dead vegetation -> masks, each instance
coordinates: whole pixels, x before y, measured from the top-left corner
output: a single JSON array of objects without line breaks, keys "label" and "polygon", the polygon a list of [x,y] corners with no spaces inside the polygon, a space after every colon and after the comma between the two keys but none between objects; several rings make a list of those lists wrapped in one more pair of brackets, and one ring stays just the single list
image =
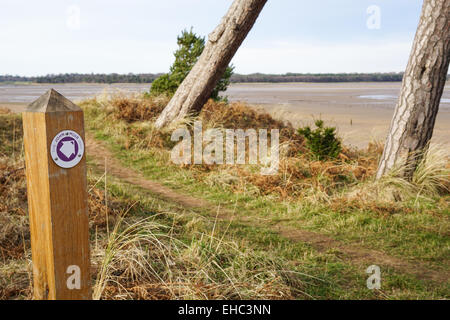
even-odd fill
[{"label": "dead vegetation", "polygon": [[[195,172],[199,179],[213,183],[219,176],[214,173],[220,171],[221,181],[216,181],[223,186],[227,186],[235,192],[240,192],[249,184],[255,186],[260,194],[277,194],[282,198],[296,199],[301,197],[312,187],[326,194],[330,194],[341,187],[363,181],[373,176],[376,169],[378,159],[383,147],[372,143],[367,150],[362,151],[345,148],[336,161],[311,161],[308,156],[308,152],[303,139],[290,124],[273,118],[269,114],[258,112],[245,103],[227,103],[209,100],[204,107],[196,120],[201,120],[204,131],[209,128],[234,129],[267,129],[270,134],[270,129],[280,129],[280,146],[281,159],[278,174],[269,176],[263,176],[249,166],[220,166],[207,164],[186,166]],[[125,144],[127,148],[157,148],[168,151],[176,144],[170,141],[170,130],[156,130],[150,125],[160,111],[161,105],[157,102],[143,98],[116,96],[110,100],[102,102],[102,107],[107,109],[113,117],[134,124],[123,127]],[[126,116],[135,112],[147,115],[139,118]],[[139,111],[143,106],[148,106],[148,114]],[[185,120],[187,125],[192,122],[194,118]]]},{"label": "dead vegetation", "polygon": [[280,132],[280,144],[288,145],[285,151],[287,156],[297,156],[299,153],[307,151],[304,145],[303,137],[299,136],[296,131],[290,123],[275,119],[268,114],[263,112],[254,110],[248,105],[244,103],[238,102],[227,104],[223,102],[216,102],[210,99],[201,110],[199,118],[202,122],[204,128],[246,129],[267,129],[269,136],[272,129],[278,129]]},{"label": "dead vegetation", "polygon": [[[406,205],[409,199],[424,197],[428,199],[449,196],[449,167],[448,154],[436,153],[436,148],[431,148],[428,160],[419,167],[412,183],[406,183],[394,173],[377,182],[374,178],[379,159],[383,150],[383,144],[373,141],[365,150],[353,149],[344,146],[337,159],[322,161],[312,160],[303,137],[298,134],[291,124],[273,118],[269,115],[256,110],[244,103],[226,103],[209,100],[199,114],[186,119],[180,126],[186,126],[192,132],[192,122],[200,120],[204,129],[217,128],[221,130],[232,129],[276,129],[280,129],[280,159],[278,172],[274,175],[261,175],[257,166],[245,165],[181,165],[194,175],[195,179],[204,183],[237,193],[259,196],[275,196],[281,200],[326,205],[329,209],[342,212],[371,210],[381,215],[390,215],[397,213],[411,211],[410,204]],[[164,97],[153,100],[134,96],[129,99],[121,94],[112,98],[96,100],[107,112],[107,116],[118,120],[114,126],[117,132],[109,131],[108,134],[116,135],[126,148],[139,150],[146,149],[167,155],[176,143],[169,140],[173,128],[155,129],[152,124],[161,109],[161,102]],[[125,104],[127,109],[140,108],[145,105],[149,108],[148,115],[135,120],[122,116],[133,112],[123,112]]]},{"label": "dead vegetation", "polygon": [[[182,241],[184,229],[176,224],[165,224],[155,216],[140,219],[131,213],[146,210],[138,204],[110,196],[106,202],[105,191],[94,186],[100,181],[90,180],[89,199],[90,229],[95,233],[95,237],[91,243],[93,276],[96,280],[94,291],[94,299],[240,299],[244,298],[269,299],[291,299],[291,288],[285,284],[281,275],[283,264],[268,257],[260,257],[244,251],[237,244],[211,234],[201,234],[192,238],[188,243]],[[0,170],[1,187],[0,196],[0,299],[32,298],[31,273],[30,239],[26,199],[24,170],[20,163],[9,163],[7,159],[2,159]]]},{"label": "dead vegetation", "polygon": [[[237,193],[249,192],[261,195],[273,194],[282,199],[294,201],[309,199],[313,201],[324,200],[328,203],[335,202],[348,197],[348,193],[359,194],[355,189],[376,184],[372,183],[383,148],[380,142],[371,142],[366,150],[352,149],[344,146],[337,159],[324,161],[311,160],[304,140],[289,123],[278,120],[265,113],[255,110],[247,104],[236,102],[230,104],[209,100],[197,116],[192,116],[179,124],[192,130],[192,122],[200,120],[204,131],[209,128],[228,129],[255,129],[280,130],[280,158],[278,174],[263,177],[254,166],[246,165],[182,165],[187,169],[191,170],[200,181],[219,186]],[[103,98],[88,102],[84,105],[100,105],[110,116],[119,121],[115,126],[117,131],[109,134],[118,135],[127,149],[149,149],[167,153],[177,144],[169,139],[174,128],[155,129],[152,124],[166,102],[165,97],[144,97],[136,96],[128,97],[119,94],[110,98]],[[448,155],[433,156],[431,151],[427,167],[421,166],[417,172],[414,182],[416,189],[409,187],[409,190],[426,190],[433,189],[436,195],[448,194],[449,166]],[[392,175],[382,180],[384,184],[396,187],[396,191],[389,189],[392,195],[375,196],[384,203],[381,207],[388,207],[396,201],[396,194],[401,194],[400,185],[392,179]],[[129,116],[137,113],[140,116]],[[407,196],[413,196],[410,191]],[[377,194],[372,187],[373,194]],[[360,191],[366,193],[371,191]]]},{"label": "dead vegetation", "polygon": [[[302,291],[303,285],[293,272],[284,272],[285,264],[267,254],[256,253],[245,245],[219,238],[214,233],[208,234],[196,229],[203,222],[196,220],[185,220],[181,214],[176,215],[183,223],[174,222],[173,214],[157,209],[151,218],[138,218],[133,213],[149,210],[144,206],[112,196],[107,196],[98,179],[91,178],[89,188],[90,226],[95,235],[91,244],[93,259],[94,297],[100,299],[285,299],[309,295]],[[257,112],[245,104],[239,103],[226,104],[209,101],[197,119],[202,120],[203,128],[280,129],[281,155],[278,174],[270,176],[261,176],[257,167],[248,165],[226,166],[209,165],[185,166],[185,170],[190,170],[198,181],[234,192],[262,196],[274,196],[281,200],[314,204],[342,214],[349,214],[355,211],[367,211],[383,216],[411,213],[412,207],[406,203],[412,199],[440,197],[438,206],[448,209],[450,168],[447,156],[432,148],[410,184],[393,175],[376,182],[373,178],[383,146],[374,142],[365,150],[344,148],[338,159],[331,161],[312,161],[308,155],[304,142],[291,125]],[[29,229],[28,224],[20,122],[13,116],[0,117],[0,131],[2,141],[0,169],[0,299],[31,298],[31,263]],[[119,95],[110,99],[95,99],[82,103],[90,115],[96,114],[105,123],[113,121],[106,131],[129,150],[147,150],[167,155],[173,145],[170,128],[159,130],[153,128],[152,123],[167,101],[161,98],[126,97]],[[293,276],[297,286],[290,285]]]},{"label": "dead vegetation", "polygon": [[11,112],[8,108],[2,107],[0,107],[0,114],[9,114]]},{"label": "dead vegetation", "polygon": [[180,240],[183,229],[176,225],[169,227],[158,222],[154,218],[140,219],[126,219],[122,216],[105,241],[104,249],[94,251],[94,258],[99,267],[97,280],[94,289],[94,299],[248,299],[292,299],[292,290],[282,279],[283,262],[275,261],[269,256],[262,257],[231,242],[215,236],[214,232],[194,237],[187,243]]},{"label": "dead vegetation", "polygon": [[150,121],[155,120],[157,116],[161,113],[168,101],[168,99],[164,96],[158,97],[148,96],[142,97],[134,96],[130,97],[126,97],[122,95],[118,95],[113,99],[111,100],[111,104],[115,111],[115,115],[117,119],[124,120],[128,122],[143,121]]},{"label": "dead vegetation", "polygon": [[[26,184],[25,175],[24,164],[22,160],[13,161],[3,156],[0,160],[0,299],[12,299],[20,297],[31,297],[30,281],[19,281],[16,277],[23,278],[25,272],[27,279],[31,277],[29,266],[31,257],[30,250],[30,235],[27,206]],[[105,205],[104,193],[92,186],[89,193],[89,199],[90,227],[95,230],[106,230],[106,221],[113,225],[117,216],[123,211],[127,204],[113,199],[110,200],[108,206]],[[15,265],[19,263],[22,264],[16,273],[10,269],[11,265]]]},{"label": "dead vegetation", "polygon": [[[118,197],[111,193],[106,194],[102,184],[102,176],[89,177],[88,194],[90,228],[92,235],[91,247],[92,259],[92,276],[95,281],[94,299],[249,299],[286,299],[294,297],[295,289],[288,285],[282,275],[285,266],[283,262],[269,256],[256,254],[249,248],[244,250],[240,244],[215,235],[214,230],[209,234],[197,226],[201,224],[210,224],[170,212],[161,212],[162,208],[155,209],[138,201],[131,202],[130,197]],[[8,136],[1,148],[5,156],[0,157],[0,299],[32,299],[31,249],[27,207],[26,183],[23,157],[20,121],[13,116],[15,120],[0,118],[5,125],[2,129],[3,134]],[[178,224],[172,216],[188,220]],[[143,212],[147,217],[142,218]]]},{"label": "dead vegetation", "polygon": [[3,260],[23,258],[23,250],[25,243],[29,241],[29,234],[27,217],[26,198],[26,190],[24,178],[24,171],[21,163],[10,163],[4,159],[0,159],[0,251],[0,256]]}]

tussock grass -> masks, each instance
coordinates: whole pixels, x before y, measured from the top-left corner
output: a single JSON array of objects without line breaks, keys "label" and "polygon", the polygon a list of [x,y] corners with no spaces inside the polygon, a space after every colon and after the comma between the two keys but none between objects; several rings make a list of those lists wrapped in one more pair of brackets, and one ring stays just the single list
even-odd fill
[{"label": "tussock grass", "polygon": [[448,150],[446,150],[439,145],[431,145],[427,150],[416,170],[411,181],[406,180],[401,176],[405,168],[397,168],[393,170],[387,175],[378,180],[372,179],[366,183],[354,187],[351,191],[346,194],[347,198],[352,199],[357,199],[361,202],[374,201],[381,203],[395,203],[399,204],[413,200],[415,205],[421,205],[419,200],[432,201],[443,196],[448,196],[450,192],[450,166]]},{"label": "tussock grass", "polygon": [[8,108],[0,107],[0,115],[9,114],[11,112]]},{"label": "tussock grass", "polygon": [[5,262],[0,262],[0,300],[21,299],[32,299],[32,282],[31,273],[32,275],[31,257],[29,253],[26,257],[9,260]]},{"label": "tussock grass", "polygon": [[25,243],[29,243],[29,232],[26,203],[26,190],[23,166],[23,161],[11,160],[4,157],[0,159],[0,251],[0,258],[5,261],[10,259],[23,257],[23,249]]},{"label": "tussock grass", "polygon": [[413,176],[412,182],[418,190],[418,195],[422,194],[430,196],[442,195],[450,193],[450,152],[444,146],[437,144],[432,144],[427,150],[423,158]]},{"label": "tussock grass", "polygon": [[[105,192],[104,175],[99,176],[90,172],[88,187],[92,258],[95,275],[94,298],[99,299],[284,299],[293,297],[292,289],[286,282],[284,273],[293,271],[279,258],[253,251],[251,247],[235,241],[225,233],[219,233],[215,222],[212,226],[200,217],[180,214],[161,207],[161,203],[156,206],[141,200],[131,200],[136,194],[131,195],[122,190],[122,185],[111,182],[108,186],[113,189]],[[21,132],[14,129],[16,124],[19,128],[20,121],[15,124],[8,120],[4,133],[13,131],[17,141],[3,144],[0,151],[7,153],[13,149],[17,151],[16,156],[0,157],[0,299],[32,299],[31,254],[23,157],[21,151]],[[183,218],[184,223],[176,223],[175,219]],[[150,217],[141,217],[150,213]]]},{"label": "tussock grass", "polygon": [[[382,148],[382,143],[372,142],[366,150],[344,149],[335,161],[312,161],[305,151],[304,142],[289,125],[253,111],[250,106],[238,103],[229,105],[210,102],[199,115],[192,115],[179,124],[191,128],[194,120],[201,120],[204,128],[281,128],[280,169],[275,176],[260,176],[258,166],[177,166],[170,163],[170,151],[174,144],[170,139],[173,127],[156,130],[152,123],[165,103],[163,99],[118,95],[104,96],[82,102],[88,128],[97,138],[105,140],[119,160],[152,179],[236,211],[236,216],[254,220],[255,226],[228,225],[153,198],[147,194],[135,189],[129,190],[116,180],[108,184],[107,197],[101,175],[90,173],[89,200],[92,237],[91,249],[95,270],[95,299],[224,299],[355,298],[396,298],[448,297],[448,288],[442,285],[424,283],[405,275],[387,272],[382,295],[365,290],[365,272],[343,263],[339,253],[332,250],[319,254],[303,243],[293,244],[266,229],[261,229],[262,224],[311,230],[409,259],[415,259],[448,271],[448,244],[449,164],[442,150],[431,148],[410,183],[402,179],[395,172],[379,181],[373,179]],[[0,189],[0,220],[5,222],[0,232],[6,235],[0,248],[10,250],[14,242],[19,255],[9,255],[0,261],[0,296],[9,299],[30,297],[30,260],[26,218],[26,204],[23,191],[23,178],[10,175],[4,189]],[[20,168],[22,147],[20,122],[8,116],[0,117],[0,136],[8,141],[0,147],[0,153],[8,158],[0,168],[0,178],[13,168]],[[6,200],[11,192],[13,200]]]},{"label": "tussock grass", "polygon": [[[382,207],[388,208],[387,203],[404,203],[412,199],[423,197],[429,199],[449,195],[449,165],[448,151],[438,146],[431,147],[415,172],[413,181],[409,182],[401,178],[400,169],[376,182],[374,177],[383,148],[383,144],[377,141],[371,142],[366,150],[351,149],[344,146],[338,159],[325,161],[314,161],[310,159],[302,137],[298,135],[291,125],[274,119],[268,114],[257,112],[246,104],[217,102],[209,100],[199,114],[188,117],[176,125],[191,127],[195,120],[202,121],[203,129],[214,128],[222,129],[280,129],[280,157],[278,174],[266,176],[260,175],[260,165],[182,165],[181,168],[189,171],[197,180],[235,193],[250,194],[262,196],[275,196],[282,200],[316,203],[325,203],[335,206],[342,200],[348,206],[350,202],[359,203],[359,208],[374,202],[383,203]],[[147,152],[171,164],[169,154],[175,143],[170,141],[171,132],[175,127],[156,130],[152,125],[156,113],[142,121],[131,121],[127,118],[122,119],[121,107],[117,105],[117,97],[103,100],[100,111],[96,101],[83,104],[93,118],[100,117],[96,122],[107,121],[114,124],[108,127],[102,127],[103,134],[116,140],[128,150],[139,152]],[[130,106],[135,105],[135,100],[153,103],[149,110],[159,110],[159,104],[164,98],[154,98],[157,102],[134,96],[130,100]],[[119,100],[126,102],[127,98],[122,96]]]},{"label": "tussock grass", "polygon": [[[27,249],[30,245],[30,238],[27,211],[26,191],[23,161],[17,152],[13,158],[11,153],[9,158],[4,156],[0,156],[0,299],[13,299],[18,297],[27,298],[31,298],[30,279],[31,275],[30,256],[30,251]],[[5,150],[11,151],[18,146],[13,146],[17,141],[14,142],[10,141],[3,144],[0,148],[0,154]],[[17,135],[18,144],[20,144],[21,137]],[[0,122],[5,120],[0,115]]]},{"label": "tussock grass", "polygon": [[[282,274],[286,267],[281,260],[269,255],[255,254],[250,247],[246,248],[230,239],[225,234],[215,235],[214,229],[198,227],[202,222],[197,218],[189,219],[185,226],[176,225],[166,216],[179,216],[172,212],[161,212],[146,218],[141,218],[139,212],[148,212],[148,205],[139,201],[133,203],[127,198],[117,198],[110,194],[106,201],[101,178],[90,177],[89,200],[90,226],[93,237],[91,244],[93,265],[96,270],[94,292],[94,298],[100,299],[279,299],[292,297],[291,289],[283,279]],[[16,172],[16,177],[7,183],[2,183],[0,221],[0,299],[31,298],[31,273],[30,238],[24,185],[25,181],[24,172],[11,165],[6,166],[2,161],[0,176],[4,177],[11,172]]]},{"label": "tussock grass", "polygon": [[[280,158],[278,174],[270,176],[260,176],[260,165],[243,165],[223,166],[203,164],[199,165],[183,165],[183,167],[193,172],[198,180],[209,182],[217,180],[217,173],[227,171],[227,177],[233,176],[239,178],[238,182],[233,179],[227,181],[233,182],[228,186],[235,192],[245,192],[250,189],[257,189],[259,194],[266,195],[275,194],[284,199],[302,199],[308,194],[330,194],[343,187],[365,180],[375,172],[380,150],[372,146],[366,151],[362,152],[345,148],[337,161],[311,161],[308,156],[303,137],[298,134],[291,124],[274,119],[268,114],[257,112],[248,105],[241,103],[235,103],[227,104],[210,100],[206,104],[198,116],[191,115],[175,125],[161,130],[156,130],[152,125],[155,115],[152,111],[152,116],[143,119],[132,121],[127,117],[123,117],[121,104],[128,98],[121,96],[120,98],[114,97],[110,99],[86,101],[83,105],[90,116],[96,118],[95,122],[107,121],[114,124],[108,127],[102,127],[104,134],[117,140],[128,150],[146,150],[169,161],[170,151],[177,142],[170,141],[171,132],[176,128],[185,126],[191,131],[194,120],[201,121],[204,130],[211,128],[226,129],[267,129],[269,134],[271,129],[280,129]],[[136,98],[143,104],[152,102],[142,98],[133,97],[129,98],[129,106],[139,109]],[[159,102],[153,102],[154,106],[147,107],[151,110],[159,110]],[[222,182],[222,186],[226,188],[226,184]]]},{"label": "tussock grass", "polygon": [[[383,144],[378,141],[371,142],[367,149],[355,149],[344,146],[337,160],[331,161],[312,161],[305,150],[303,142],[294,136],[289,136],[280,148],[280,165],[278,173],[273,176],[260,176],[259,166],[245,165],[229,166],[205,165],[177,166],[170,163],[170,144],[151,144],[152,136],[162,134],[152,128],[152,120],[129,123],[114,117],[114,107],[109,107],[107,112],[88,103],[84,106],[88,116],[90,128],[97,134],[97,138],[105,140],[123,162],[148,176],[169,186],[235,209],[243,216],[249,216],[256,221],[261,221],[316,231],[347,241],[356,241],[369,248],[377,248],[396,255],[423,260],[440,266],[446,263],[444,258],[448,252],[448,245],[445,239],[449,229],[448,212],[449,194],[443,186],[449,182],[446,173],[438,170],[448,167],[448,158],[437,155],[441,162],[429,160],[427,174],[420,173],[423,167],[419,167],[414,181],[407,182],[394,173],[376,182],[374,178],[379,159],[383,150]],[[182,125],[191,126],[194,120],[202,120],[204,130],[211,127],[222,129],[240,126],[259,128],[288,125],[261,116],[246,104],[231,104],[215,103],[210,101],[199,115],[191,115]],[[167,139],[174,128],[167,128],[163,133]],[[171,170],[159,170],[163,166]]]},{"label": "tussock grass", "polygon": [[187,242],[180,240],[180,231],[157,222],[155,217],[128,222],[123,215],[105,241],[105,249],[95,250],[94,255],[99,262],[99,271],[94,291],[94,298],[113,299],[277,299],[288,299],[292,297],[290,287],[284,283],[282,276],[283,270],[282,262],[276,261],[273,257],[257,255],[236,243],[225,239],[225,235],[216,236],[213,229],[211,234],[197,233]]},{"label": "tussock grass", "polygon": [[156,117],[160,114],[167,103],[168,99],[163,96],[159,97],[149,96],[142,98],[134,96],[135,97],[125,97],[122,95],[115,95],[110,101],[111,105],[115,108],[116,112],[115,114],[117,119],[121,119],[130,122],[148,120],[156,120]]}]

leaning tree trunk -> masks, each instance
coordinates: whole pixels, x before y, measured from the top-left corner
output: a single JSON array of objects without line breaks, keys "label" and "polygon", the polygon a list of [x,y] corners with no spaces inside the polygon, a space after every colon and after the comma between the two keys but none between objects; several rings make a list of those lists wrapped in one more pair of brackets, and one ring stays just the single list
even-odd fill
[{"label": "leaning tree trunk", "polygon": [[232,4],[229,10],[215,30],[209,35],[207,43],[199,59],[188,75],[181,84],[169,103],[155,122],[155,126],[159,128],[185,116],[188,112],[201,110],[213,91],[218,81],[222,76],[231,60],[257,19],[267,0],[235,0]]},{"label": "leaning tree trunk", "polygon": [[403,169],[404,178],[411,179],[418,164],[421,160],[431,138],[441,98],[445,84],[449,65],[450,55],[449,47],[450,33],[449,17],[450,13],[450,0],[424,0],[422,11],[411,54],[403,79],[401,91],[377,173],[378,179],[396,166]]}]

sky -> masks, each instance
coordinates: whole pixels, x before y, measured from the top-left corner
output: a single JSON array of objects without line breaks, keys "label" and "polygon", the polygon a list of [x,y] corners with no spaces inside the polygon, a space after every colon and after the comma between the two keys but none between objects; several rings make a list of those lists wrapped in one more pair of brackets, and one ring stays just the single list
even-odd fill
[{"label": "sky", "polygon": [[[206,36],[216,27],[231,5],[232,0],[38,0],[0,0],[0,74],[30,76],[65,73],[152,73],[167,72],[174,59],[173,54],[177,47],[176,38],[182,30],[192,28],[199,35]],[[236,73],[246,74],[258,72],[279,74],[288,72],[301,73],[399,72],[405,69],[420,15],[422,0],[268,0],[256,23],[232,60]]]}]

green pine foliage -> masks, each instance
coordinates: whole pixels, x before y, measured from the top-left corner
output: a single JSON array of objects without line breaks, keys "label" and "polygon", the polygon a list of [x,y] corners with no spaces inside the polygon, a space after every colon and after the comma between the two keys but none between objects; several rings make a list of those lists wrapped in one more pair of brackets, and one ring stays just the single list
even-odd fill
[{"label": "green pine foliage", "polygon": [[[151,95],[159,95],[164,94],[168,96],[172,96],[195,64],[203,51],[205,46],[205,38],[197,35],[191,29],[190,31],[184,30],[177,39],[178,48],[174,54],[175,60],[168,74],[165,74],[156,79],[152,84],[150,91]],[[233,73],[233,67],[229,66],[222,77],[217,84],[210,97],[215,100],[223,99],[219,96],[219,91],[225,91],[230,83],[230,78]]]},{"label": "green pine foliage", "polygon": [[306,139],[306,143],[311,152],[313,158],[320,160],[335,159],[340,153],[342,149],[340,141],[336,134],[336,128],[332,127],[324,127],[324,120],[315,120],[315,126],[317,127],[314,131],[308,126],[298,129],[298,134],[303,135]]}]

